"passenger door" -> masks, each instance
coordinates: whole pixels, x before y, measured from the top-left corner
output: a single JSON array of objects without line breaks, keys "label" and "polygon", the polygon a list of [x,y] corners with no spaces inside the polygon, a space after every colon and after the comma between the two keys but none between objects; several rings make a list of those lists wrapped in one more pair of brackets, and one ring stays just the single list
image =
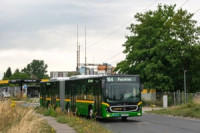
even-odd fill
[{"label": "passenger door", "polygon": [[73,85],[70,87],[71,91],[71,109],[73,110],[70,110],[74,113],[76,113],[76,89],[75,85]]},{"label": "passenger door", "polygon": [[96,115],[96,117],[101,117],[102,115],[102,110],[101,106],[102,100],[102,96],[101,85],[100,84],[96,84],[95,82],[94,93],[94,108],[95,106],[94,112]]}]

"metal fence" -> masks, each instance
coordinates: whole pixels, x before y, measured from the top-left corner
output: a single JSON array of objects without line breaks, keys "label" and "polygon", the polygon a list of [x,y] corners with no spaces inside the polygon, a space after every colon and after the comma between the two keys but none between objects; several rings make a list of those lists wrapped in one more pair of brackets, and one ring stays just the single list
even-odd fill
[{"label": "metal fence", "polygon": [[[163,107],[163,99],[164,101],[163,97],[164,95],[166,96],[167,94],[167,102],[168,106],[171,106],[180,105],[184,103],[190,102],[192,101],[200,103],[200,92],[196,93],[187,93],[186,95],[186,99],[185,96],[184,92],[176,91],[178,92],[157,92],[150,94],[146,95],[148,94],[142,94],[142,99],[144,107],[145,106],[150,106]],[[147,95],[149,98],[149,95],[151,95],[151,99],[146,99]]]}]

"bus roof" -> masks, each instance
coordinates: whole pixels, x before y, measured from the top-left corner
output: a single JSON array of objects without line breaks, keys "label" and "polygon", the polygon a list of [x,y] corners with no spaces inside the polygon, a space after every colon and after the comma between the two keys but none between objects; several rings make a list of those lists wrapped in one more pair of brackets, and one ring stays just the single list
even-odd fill
[{"label": "bus roof", "polygon": [[76,76],[71,76],[70,79],[79,79],[90,78],[99,77],[103,77],[99,75],[74,75]]},{"label": "bus roof", "polygon": [[53,77],[55,78],[51,78],[50,81],[60,81],[69,80],[71,78],[69,77]]}]

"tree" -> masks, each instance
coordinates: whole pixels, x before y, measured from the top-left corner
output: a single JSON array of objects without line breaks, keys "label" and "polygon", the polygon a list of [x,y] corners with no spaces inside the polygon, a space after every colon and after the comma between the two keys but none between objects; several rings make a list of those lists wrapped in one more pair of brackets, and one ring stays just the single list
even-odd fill
[{"label": "tree", "polygon": [[23,69],[22,68],[22,72],[26,73],[27,74],[28,74],[30,79],[37,79],[48,78],[48,75],[45,73],[47,73],[47,69],[48,65],[43,62],[45,61],[41,60],[33,60],[30,64],[26,65],[28,66]]},{"label": "tree", "polygon": [[[175,5],[171,6],[163,5],[158,5],[157,10],[153,11],[148,11],[144,13],[138,13],[134,16],[138,23],[132,24],[128,28],[132,34],[132,35],[126,37],[127,41],[123,45],[126,49],[123,51],[126,55],[126,59],[117,64],[116,70],[120,73],[133,74],[139,74],[143,83],[145,88],[155,88],[162,91],[170,91],[174,90],[183,89],[183,74],[184,70],[197,70],[200,65],[200,48],[199,41],[198,32],[200,28],[195,25],[196,21],[192,20],[193,14],[189,13],[185,10],[181,9],[175,10]],[[198,81],[200,84],[200,77],[196,76],[190,84],[193,89],[197,89],[193,82]],[[200,71],[195,71],[194,75],[200,75]]]},{"label": "tree", "polygon": [[18,68],[17,68],[14,73],[20,72]]},{"label": "tree", "polygon": [[17,68],[13,74],[9,77],[9,80],[22,79],[29,79],[29,78],[28,74],[20,72],[18,68]]},{"label": "tree", "polygon": [[17,72],[13,74],[9,79],[9,80],[22,79],[29,79],[29,75],[25,73]]},{"label": "tree", "polygon": [[9,66],[8,68],[4,74],[3,80],[5,80],[9,79],[12,74],[11,68]]}]

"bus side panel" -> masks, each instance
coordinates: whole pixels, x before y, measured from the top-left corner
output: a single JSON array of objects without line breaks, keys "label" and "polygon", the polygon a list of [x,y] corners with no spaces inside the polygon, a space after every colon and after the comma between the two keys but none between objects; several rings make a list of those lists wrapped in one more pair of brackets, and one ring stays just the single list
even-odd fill
[{"label": "bus side panel", "polygon": [[39,85],[41,85],[40,88],[40,105],[44,107],[47,107],[47,90],[49,87],[49,83],[48,82],[44,82]]},{"label": "bus side panel", "polygon": [[78,100],[77,104],[76,102],[77,108],[77,114],[79,115],[83,115],[87,116],[88,114],[88,108],[90,104],[93,105],[88,101],[81,100],[83,101]]},{"label": "bus side panel", "polygon": [[50,90],[50,95],[49,95],[51,99],[50,98],[51,102],[51,105],[55,108],[60,106],[59,101],[58,103],[59,99],[59,82],[51,82],[51,90],[50,88],[51,92]]},{"label": "bus side panel", "polygon": [[102,103],[102,118],[110,117],[109,116],[109,115],[107,111],[106,112],[106,108],[110,107],[109,106]]}]

